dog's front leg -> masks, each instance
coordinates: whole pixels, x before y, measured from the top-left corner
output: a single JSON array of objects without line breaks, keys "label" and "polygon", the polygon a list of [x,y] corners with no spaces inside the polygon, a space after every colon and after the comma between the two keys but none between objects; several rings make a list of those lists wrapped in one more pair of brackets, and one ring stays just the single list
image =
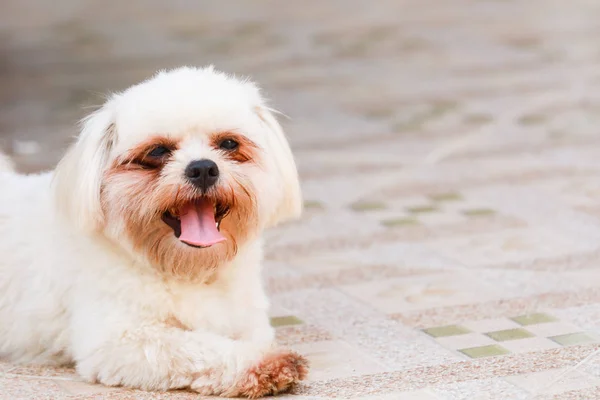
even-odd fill
[{"label": "dog's front leg", "polygon": [[287,390],[293,384],[304,377],[306,370],[305,360],[300,356],[290,351],[275,350],[246,341],[237,341],[207,332],[189,331],[170,327],[156,326],[147,326],[111,333],[109,338],[93,337],[84,337],[76,348],[75,360],[78,372],[86,379],[111,386],[122,386],[147,390],[162,390],[190,388],[204,395],[241,396],[254,398]]}]

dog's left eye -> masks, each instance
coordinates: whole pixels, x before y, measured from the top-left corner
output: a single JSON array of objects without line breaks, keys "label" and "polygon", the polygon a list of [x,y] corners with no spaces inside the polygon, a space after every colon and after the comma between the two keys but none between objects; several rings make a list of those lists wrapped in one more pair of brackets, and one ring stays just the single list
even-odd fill
[{"label": "dog's left eye", "polygon": [[235,140],[229,139],[224,139],[219,145],[220,148],[222,149],[232,151],[230,150],[234,150],[240,145]]},{"label": "dog's left eye", "polygon": [[148,155],[152,157],[161,157],[170,153],[171,150],[166,147],[162,146],[157,146],[159,147],[154,148]]}]

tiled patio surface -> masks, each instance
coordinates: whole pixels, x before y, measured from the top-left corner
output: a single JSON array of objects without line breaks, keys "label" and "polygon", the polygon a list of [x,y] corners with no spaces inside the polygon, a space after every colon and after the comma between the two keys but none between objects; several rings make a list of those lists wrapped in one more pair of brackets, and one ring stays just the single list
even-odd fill
[{"label": "tiled patio surface", "polygon": [[[86,112],[80,106],[99,103],[97,93],[126,87],[158,69],[183,64],[214,64],[221,69],[250,75],[261,82],[277,107],[293,118],[285,123],[299,163],[307,206],[303,219],[268,233],[266,277],[279,341],[308,355],[313,366],[310,378],[290,399],[600,399],[600,34],[600,2],[592,0],[557,1],[537,0],[345,0],[280,2],[273,0],[194,2],[131,1],[125,2],[6,0],[0,8],[0,145],[12,152],[22,171],[34,171],[54,165],[74,131],[74,121]],[[0,365],[0,399],[197,399],[193,393],[147,393],[88,385],[79,381],[72,370]]]}]

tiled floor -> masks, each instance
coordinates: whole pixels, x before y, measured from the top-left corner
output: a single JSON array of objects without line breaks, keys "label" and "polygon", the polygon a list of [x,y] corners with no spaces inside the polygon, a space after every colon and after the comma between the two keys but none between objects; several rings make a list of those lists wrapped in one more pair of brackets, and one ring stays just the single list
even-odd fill
[{"label": "tiled floor", "polygon": [[509,318],[504,318],[466,322],[460,325],[450,325],[423,329],[424,332],[433,337],[444,347],[457,351],[471,358],[476,358],[549,349],[565,346],[586,344],[599,342],[595,334],[591,334],[572,324],[560,321],[545,313],[535,313]]},{"label": "tiled floor", "polygon": [[[587,399],[600,398],[600,33],[600,1],[494,0],[342,0],[281,2],[265,0],[199,2],[191,1],[94,1],[5,0],[0,10],[0,146],[9,151],[23,172],[52,167],[75,132],[74,122],[102,97],[97,93],[121,89],[164,67],[213,63],[221,69],[249,75],[262,83],[275,106],[293,118],[284,121],[298,161],[306,202],[306,213],[302,220],[268,233],[265,282],[273,302],[272,316],[279,342],[305,353],[314,364],[309,380],[286,399],[314,399]],[[0,364],[0,399],[198,399],[193,393],[146,393],[80,383],[73,370]]]}]

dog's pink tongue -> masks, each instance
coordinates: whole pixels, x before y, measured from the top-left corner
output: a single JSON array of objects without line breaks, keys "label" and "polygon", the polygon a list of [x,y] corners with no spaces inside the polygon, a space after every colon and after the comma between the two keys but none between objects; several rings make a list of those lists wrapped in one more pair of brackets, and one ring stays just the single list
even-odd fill
[{"label": "dog's pink tongue", "polygon": [[180,215],[181,227],[181,234],[179,239],[184,242],[191,245],[203,247],[207,247],[226,240],[226,239],[219,231],[216,226],[216,222],[214,216],[214,206],[210,201],[202,199],[194,203],[191,203],[183,208]]}]

